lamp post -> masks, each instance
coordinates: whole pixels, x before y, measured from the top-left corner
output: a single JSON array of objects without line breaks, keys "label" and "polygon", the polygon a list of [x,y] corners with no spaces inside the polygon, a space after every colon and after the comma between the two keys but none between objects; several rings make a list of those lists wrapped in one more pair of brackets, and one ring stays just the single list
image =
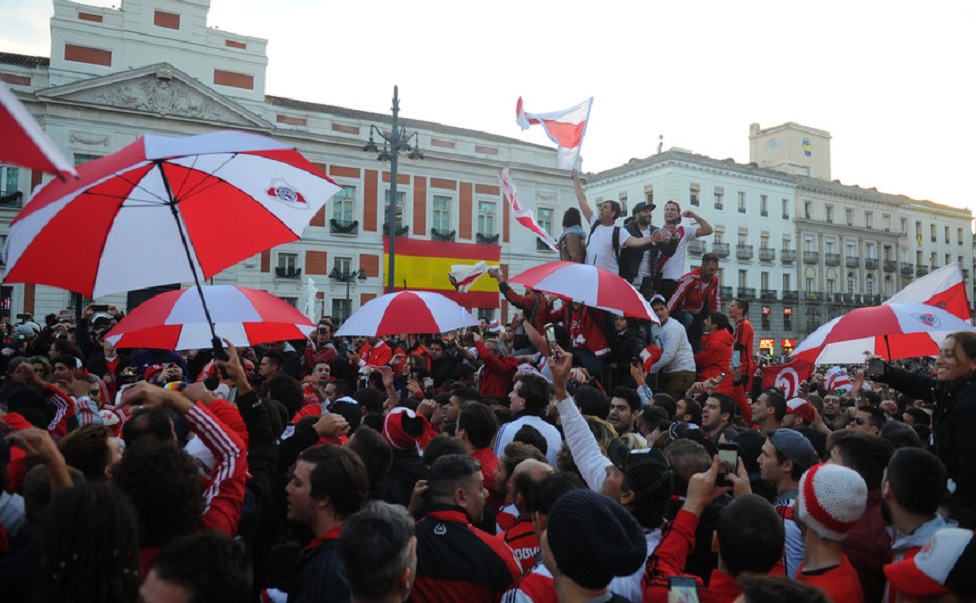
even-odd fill
[{"label": "lamp post", "polygon": [[[413,159],[424,159],[424,155],[418,147],[418,132],[408,134],[405,127],[400,127],[398,123],[399,106],[398,87],[394,85],[394,92],[392,102],[392,120],[391,133],[388,135],[371,123],[369,141],[363,148],[363,152],[378,152],[377,161],[390,161],[390,170],[391,178],[389,207],[387,219],[388,225],[389,248],[387,277],[387,293],[393,293],[395,280],[395,255],[398,160],[400,151],[409,151],[408,158]],[[385,143],[381,153],[374,141],[374,133],[380,136]],[[409,145],[412,138],[415,145]]]},{"label": "lamp post", "polygon": [[351,314],[351,307],[350,286],[353,281],[357,280],[361,283],[365,282],[367,278],[366,274],[361,268],[355,271],[341,271],[335,266],[330,273],[329,278],[341,283],[346,283],[345,305],[346,313],[342,320],[344,322]]}]

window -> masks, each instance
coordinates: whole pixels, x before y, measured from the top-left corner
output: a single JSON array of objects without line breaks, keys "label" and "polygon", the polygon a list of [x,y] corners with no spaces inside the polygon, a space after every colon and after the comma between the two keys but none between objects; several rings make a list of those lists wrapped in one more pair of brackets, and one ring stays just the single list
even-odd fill
[{"label": "window", "polygon": [[540,207],[538,210],[538,223],[542,229],[549,233],[551,237],[553,234],[553,223],[554,209],[550,208],[544,208]]},{"label": "window", "polygon": [[788,331],[791,330],[792,308],[790,307],[785,307],[783,311],[784,313],[784,330]]},{"label": "window", "polygon": [[618,194],[618,201],[621,207],[621,215],[626,216],[630,214],[628,203],[628,192],[622,192]]},{"label": "window", "polygon": [[950,227],[945,225],[944,230],[944,242],[947,244],[951,243],[950,242]]},{"label": "window", "polygon": [[770,290],[769,283],[769,272],[763,271],[761,274],[761,282],[760,280],[762,290]]},{"label": "window", "polygon": [[873,213],[869,211],[865,211],[865,228],[869,229],[873,228]]},{"label": "window", "polygon": [[760,195],[760,212],[762,217],[768,217],[768,195]]},{"label": "window", "polygon": [[892,247],[889,245],[885,245],[883,249],[883,261],[891,261],[893,258],[892,251]]},{"label": "window", "polygon": [[738,194],[738,212],[743,214],[746,213],[746,193],[743,191],[738,191],[737,196]]},{"label": "window", "polygon": [[891,226],[891,214],[882,214],[882,227],[885,232],[890,232]]},{"label": "window", "polygon": [[904,217],[900,219],[901,226],[901,230],[902,234],[906,234],[907,236],[908,230],[908,219]]},{"label": "window", "polygon": [[814,278],[806,277],[805,280],[805,290],[808,294],[809,293],[813,292],[815,279]]},{"label": "window", "polygon": [[653,205],[654,201],[654,196],[653,185],[644,185],[644,199],[646,203]]},{"label": "window", "polygon": [[957,232],[957,244],[959,245],[963,245],[963,229],[958,227]]},{"label": "window", "polygon": [[789,203],[789,199],[782,199],[782,219],[787,220],[791,219],[790,218]]},{"label": "window", "polygon": [[341,273],[346,274],[350,273],[351,262],[351,258],[347,257],[334,257],[334,261],[333,265],[334,269]]},{"label": "window", "polygon": [[747,286],[747,271],[739,269],[738,272],[738,277],[737,284],[739,288],[743,288]]},{"label": "window", "polygon": [[278,254],[277,259],[277,267],[287,271],[295,271],[298,267],[298,253],[285,253],[283,252]]},{"label": "window", "polygon": [[825,253],[830,254],[836,253],[835,246],[835,241],[832,236],[825,239]]},{"label": "window", "polygon": [[344,322],[351,314],[351,300],[342,298],[332,298],[332,308],[331,315],[339,320],[340,322]]},{"label": "window", "polygon": [[883,287],[884,291],[883,292],[886,297],[890,297],[893,293],[893,280],[891,275],[885,275]]},{"label": "window", "polygon": [[700,184],[692,183],[689,188],[689,193],[690,205],[695,206],[700,206]]},{"label": "window", "polygon": [[804,201],[804,215],[805,219],[812,219],[812,201]]},{"label": "window", "polygon": [[450,196],[433,195],[433,203],[432,228],[442,231],[448,232],[451,230],[452,222],[451,209],[453,204],[453,200]]},{"label": "window", "polygon": [[767,331],[771,328],[770,319],[770,312],[764,311],[770,308],[767,306],[762,306],[763,311],[761,315],[761,323],[763,331]]},{"label": "window", "polygon": [[845,220],[847,226],[853,226],[854,224],[855,216],[854,209],[848,207],[845,211]]},{"label": "window", "polygon": [[782,247],[783,251],[790,251],[791,249],[791,239],[788,237],[784,237],[782,241]]},{"label": "window", "polygon": [[836,280],[835,280],[833,271],[829,271],[827,275],[826,282],[826,291],[827,295],[832,295],[835,291]]},{"label": "window", "polygon": [[478,201],[477,233],[484,235],[490,236],[495,234],[495,215],[496,203],[489,201]]},{"label": "window", "polygon": [[714,192],[714,208],[719,210],[723,209],[724,193],[724,187],[715,187]]},{"label": "window", "polygon": [[[398,191],[395,210],[395,228],[399,231],[403,226],[403,218],[406,192]],[[383,217],[384,221],[388,218],[390,205],[390,191],[386,189],[384,199],[384,210]]]},{"label": "window", "polygon": [[848,294],[853,294],[855,290],[855,273],[850,271],[847,275],[847,290]]},{"label": "window", "polygon": [[930,225],[930,239],[933,243],[937,242],[936,226],[937,225],[934,224]]},{"label": "window", "polygon": [[808,235],[804,237],[804,251],[808,252],[812,252],[816,250],[814,244],[814,240],[812,236]]},{"label": "window", "polygon": [[825,205],[825,221],[828,223],[833,223],[833,213],[834,209],[832,205]]},{"label": "window", "polygon": [[332,199],[332,218],[340,222],[350,222],[354,220],[355,210],[356,186],[351,186],[343,185],[340,191],[335,194]]},{"label": "window", "polygon": [[856,243],[852,241],[847,241],[846,246],[846,255],[850,258],[857,257],[856,247]]},{"label": "window", "polygon": [[0,197],[13,194],[19,192],[18,180],[19,182],[19,167],[0,165]]},{"label": "window", "polygon": [[89,154],[75,153],[73,157],[74,159],[74,165],[77,166],[83,163],[97,159],[101,158],[103,155],[93,154]]},{"label": "window", "polygon": [[873,274],[868,274],[866,278],[865,285],[865,292],[869,295],[874,295],[874,278]]},{"label": "window", "polygon": [[783,279],[783,291],[791,291],[791,275],[788,273],[782,275]]},{"label": "window", "polygon": [[876,248],[875,243],[871,242],[867,242],[865,248],[865,257],[869,259],[876,259]]}]

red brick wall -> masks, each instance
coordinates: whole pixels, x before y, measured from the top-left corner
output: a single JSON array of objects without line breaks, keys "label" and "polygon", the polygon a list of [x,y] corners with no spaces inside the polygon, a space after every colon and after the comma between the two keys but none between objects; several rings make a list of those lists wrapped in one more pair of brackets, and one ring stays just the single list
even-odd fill
[{"label": "red brick wall", "polygon": [[465,183],[461,182],[460,187],[459,220],[460,231],[459,235],[461,239],[471,240],[473,227],[472,222],[472,187],[471,183]]},{"label": "red brick wall", "polygon": [[250,75],[216,69],[215,68],[213,84],[252,90],[254,89],[254,76]]},{"label": "red brick wall", "polygon": [[373,170],[366,170],[364,182],[364,211],[363,228],[364,230],[373,232],[377,231],[378,197],[377,191],[378,187],[377,180],[377,171]]},{"label": "red brick wall", "polygon": [[305,273],[311,275],[326,275],[328,271],[327,266],[327,252],[321,251],[314,251],[308,250],[306,252],[305,263]]},{"label": "red brick wall", "polygon": [[379,272],[380,256],[361,254],[359,260],[360,267],[369,278],[379,278]]},{"label": "red brick wall", "polygon": [[156,10],[154,14],[154,25],[158,27],[179,30],[180,28],[180,15],[172,13]]},{"label": "red brick wall", "polygon": [[66,44],[64,50],[64,59],[68,61],[85,63],[110,67],[112,64],[112,52],[105,50],[82,46],[71,44]]},{"label": "red brick wall", "polygon": [[419,176],[414,176],[413,222],[413,234],[425,235],[427,230],[426,223],[426,210],[427,182],[425,177]]}]

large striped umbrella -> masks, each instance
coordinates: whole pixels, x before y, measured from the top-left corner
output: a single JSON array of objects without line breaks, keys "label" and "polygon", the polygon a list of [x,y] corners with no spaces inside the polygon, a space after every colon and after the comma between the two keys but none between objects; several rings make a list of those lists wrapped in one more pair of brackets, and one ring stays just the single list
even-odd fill
[{"label": "large striped umbrella", "polygon": [[466,327],[479,325],[479,321],[460,305],[439,293],[420,291],[403,291],[381,296],[370,300],[348,318],[336,332],[335,336],[383,336],[399,334],[439,334]]},{"label": "large striped umbrella", "polygon": [[[267,292],[248,288],[226,285],[202,286],[203,296],[212,310],[211,314],[217,336],[228,340],[236,346],[250,346],[273,341],[303,339],[317,327],[293,306]],[[196,289],[190,288],[162,293],[143,303],[120,321],[105,337],[118,348],[149,348],[173,350],[210,348],[212,339],[211,329]]]},{"label": "large striped umbrella", "polygon": [[856,309],[821,326],[796,347],[790,356],[818,364],[840,364],[864,362],[866,352],[878,355],[888,360],[938,355],[939,345],[946,336],[957,331],[973,331],[973,326],[956,316],[934,306],[917,303],[889,304]]},{"label": "large striped umbrella", "polygon": [[592,265],[558,261],[544,264],[530,269],[510,279],[509,283],[521,284],[535,290],[550,293],[588,306],[631,317],[659,322],[646,300],[641,295],[630,283],[609,271]]}]

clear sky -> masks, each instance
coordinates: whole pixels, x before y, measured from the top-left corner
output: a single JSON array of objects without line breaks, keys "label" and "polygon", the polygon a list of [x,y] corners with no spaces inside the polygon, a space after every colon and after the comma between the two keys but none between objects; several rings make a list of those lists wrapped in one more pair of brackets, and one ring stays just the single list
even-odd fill
[{"label": "clear sky", "polygon": [[[831,132],[832,176],[842,182],[976,210],[969,158],[976,139],[976,115],[973,110],[976,3],[955,0],[926,3],[894,1],[744,2],[494,0],[490,2],[361,0],[211,0],[210,25],[227,31],[269,39],[268,94],[387,113],[394,84],[399,84],[402,116],[475,129],[550,145],[538,127],[522,133],[514,123],[516,97],[523,96],[528,112],[556,111],[596,97],[582,151],[585,171],[600,171],[655,152],[662,133],[665,148],[676,146],[716,158],[748,162],[749,123],[768,127],[791,121]],[[0,51],[49,56],[51,0],[0,0]],[[88,0],[87,4],[112,7],[122,0]]]}]

